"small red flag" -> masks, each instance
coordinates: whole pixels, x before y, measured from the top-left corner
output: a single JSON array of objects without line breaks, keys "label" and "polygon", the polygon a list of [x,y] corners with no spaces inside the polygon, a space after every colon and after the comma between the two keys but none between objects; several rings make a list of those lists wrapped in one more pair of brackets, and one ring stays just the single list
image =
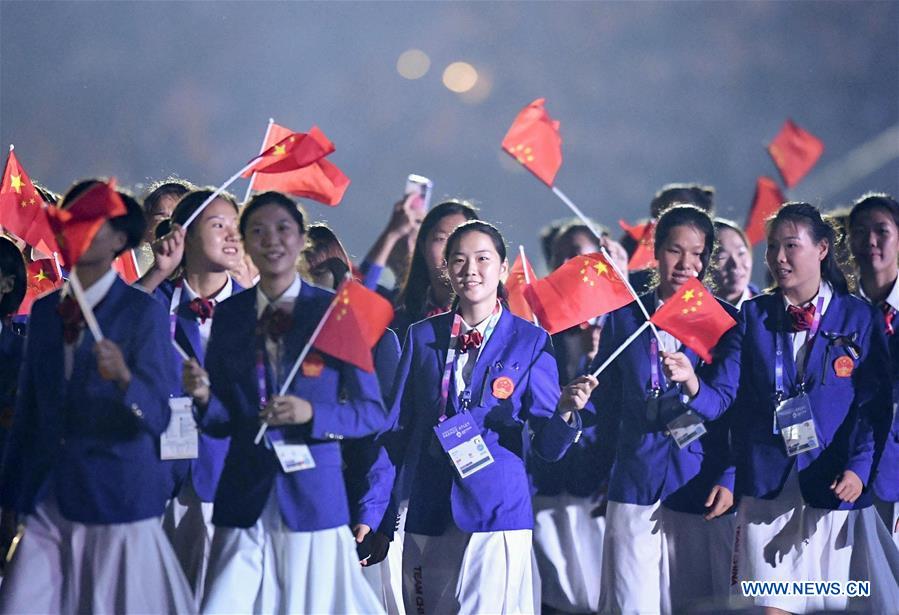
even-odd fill
[{"label": "small red flag", "polygon": [[25,315],[29,314],[33,302],[42,295],[60,287],[63,281],[60,277],[53,259],[42,259],[31,262],[27,266],[27,280],[26,293],[18,311],[18,315]]},{"label": "small red flag", "polygon": [[652,315],[651,322],[674,336],[708,363],[712,362],[711,351],[726,331],[737,324],[718,302],[710,291],[703,286],[699,280],[694,278],[682,285],[679,290]]},{"label": "small red flag", "polygon": [[625,220],[619,220],[619,224],[633,240],[638,243],[628,262],[628,271],[635,271],[657,267],[657,262],[655,256],[654,244],[655,222],[648,222],[631,226]]},{"label": "small red flag", "polygon": [[29,239],[29,234],[33,235],[35,231],[32,227],[44,208],[44,204],[42,198],[33,185],[29,177],[19,163],[13,150],[10,150],[0,186],[0,225],[9,232],[17,236],[30,245],[36,246],[34,239]]},{"label": "small red flag", "polygon": [[824,151],[823,142],[788,119],[781,130],[767,148],[787,187],[793,187],[807,174],[816,163]]},{"label": "small red flag", "polygon": [[540,98],[525,107],[518,115],[502,141],[502,149],[509,154],[544,183],[552,187],[557,173],[562,163],[561,140],[558,121],[552,120],[544,108],[545,99]]},{"label": "small red flag", "polygon": [[133,250],[128,249],[121,254],[113,261],[113,267],[128,284],[132,284],[140,278],[139,272],[135,260]]},{"label": "small red flag", "polygon": [[320,351],[370,372],[374,370],[371,350],[381,337],[392,320],[394,313],[389,301],[352,279],[342,282],[336,292],[335,303],[313,344]]},{"label": "small red flag", "polygon": [[[508,296],[508,303],[510,311],[514,314],[529,321],[533,322],[534,318],[534,313],[531,307],[527,302],[524,295],[525,288],[529,285],[528,281],[532,284],[537,281],[537,277],[529,262],[522,260],[522,255],[520,254],[509,271],[505,286]],[[527,268],[527,277],[525,274],[525,265]]]},{"label": "small red flag", "polygon": [[282,173],[295,170],[310,165],[335,151],[335,147],[317,127],[313,126],[309,133],[291,133],[265,150],[258,159],[242,176],[249,177],[254,173]]},{"label": "small red flag", "polygon": [[754,198],[745,225],[745,232],[752,246],[765,239],[766,234],[766,220],[777,212],[786,200],[775,181],[767,177],[758,177]]},{"label": "small red flag", "polygon": [[602,254],[594,253],[572,258],[542,280],[535,281],[524,289],[524,295],[537,317],[542,327],[552,334],[560,332],[625,305],[634,300],[628,288]]},{"label": "small red flag", "polygon": [[47,209],[48,217],[62,256],[67,267],[74,267],[80,258],[89,247],[96,233],[107,219],[127,214],[127,208],[115,188],[115,180],[111,179],[108,183],[97,182],[80,195],[65,209],[55,207]]},{"label": "small red flag", "polygon": [[[350,182],[349,178],[335,165],[324,158],[321,158],[302,168],[275,174],[269,173],[253,175],[250,188],[256,191],[276,190],[311,199],[330,206],[339,205]],[[265,142],[264,147],[268,149],[294,133],[288,128],[272,123]],[[310,134],[314,131],[321,134],[317,128],[313,128]]]}]

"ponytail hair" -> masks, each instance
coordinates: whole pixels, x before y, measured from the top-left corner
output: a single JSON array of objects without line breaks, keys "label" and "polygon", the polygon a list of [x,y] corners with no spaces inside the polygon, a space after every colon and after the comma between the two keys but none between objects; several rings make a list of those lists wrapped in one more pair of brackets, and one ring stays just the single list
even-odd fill
[{"label": "ponytail hair", "polygon": [[838,263],[835,253],[838,240],[838,233],[832,224],[824,219],[817,208],[807,203],[797,202],[789,202],[784,204],[774,217],[769,220],[768,227],[768,237],[779,224],[788,221],[806,226],[815,244],[825,240],[828,246],[827,253],[820,264],[821,277],[831,285],[836,293],[843,294],[849,294],[848,282]]}]

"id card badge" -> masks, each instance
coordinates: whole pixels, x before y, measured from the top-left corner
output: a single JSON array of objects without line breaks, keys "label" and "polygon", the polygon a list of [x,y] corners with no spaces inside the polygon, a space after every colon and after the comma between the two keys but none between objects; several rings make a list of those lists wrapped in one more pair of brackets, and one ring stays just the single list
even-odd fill
[{"label": "id card badge", "polygon": [[691,410],[688,410],[667,424],[667,428],[679,449],[682,449],[702,436],[707,433],[702,418]]},{"label": "id card badge", "polygon": [[198,429],[192,412],[193,400],[189,397],[169,398],[169,404],[171,412],[171,418],[166,430],[160,437],[160,456],[162,460],[175,460],[194,459],[198,458]]},{"label": "id card badge", "polygon": [[434,430],[443,449],[448,453],[453,464],[462,479],[469,476],[494,462],[493,458],[481,436],[480,431],[469,413],[465,412],[453,416],[435,426]]},{"label": "id card badge", "polygon": [[777,407],[775,413],[776,421],[781,435],[785,443],[786,451],[789,456],[794,456],[807,451],[815,449],[819,446],[816,434],[814,421],[808,396],[804,393],[782,401]]},{"label": "id card badge", "polygon": [[304,470],[314,469],[316,465],[309,446],[299,441],[292,441],[284,438],[284,435],[278,429],[268,431],[267,436],[282,468],[285,473],[289,473]]}]

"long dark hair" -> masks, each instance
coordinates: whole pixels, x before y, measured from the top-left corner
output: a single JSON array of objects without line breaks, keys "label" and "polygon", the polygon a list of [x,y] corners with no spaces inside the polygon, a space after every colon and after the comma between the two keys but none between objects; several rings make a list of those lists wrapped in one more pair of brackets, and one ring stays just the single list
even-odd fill
[{"label": "long dark hair", "polygon": [[709,262],[715,247],[715,229],[711,218],[706,211],[694,205],[680,204],[671,207],[663,212],[655,228],[654,241],[657,261],[659,251],[674,228],[680,226],[689,226],[704,234],[704,246],[700,258],[702,269],[699,273],[698,279],[703,280],[709,271]]},{"label": "long dark hair", "polygon": [[[127,250],[138,246],[143,237],[146,226],[143,210],[137,200],[126,191],[117,188],[118,193],[126,207],[126,213],[109,219],[109,224],[115,231],[122,232],[126,237],[126,244],[115,254],[117,256]],[[72,185],[60,200],[59,207],[64,209],[71,205],[81,195],[98,183],[107,181],[104,179],[97,178],[78,181]]]},{"label": "long dark hair", "polygon": [[27,276],[25,260],[22,253],[14,243],[5,237],[0,237],[0,272],[4,276],[14,276],[13,288],[0,299],[0,317],[4,318],[13,314],[17,311],[25,296],[27,288]]},{"label": "long dark hair", "polygon": [[430,286],[430,277],[424,254],[425,246],[429,234],[443,218],[452,215],[459,214],[463,216],[469,221],[478,219],[477,211],[474,206],[467,202],[459,200],[451,200],[439,204],[430,210],[423,220],[417,236],[410,266],[397,299],[397,305],[403,307],[408,315],[415,319],[422,315]]},{"label": "long dark hair", "polygon": [[[499,257],[501,263],[507,261],[507,251],[504,238],[498,229],[490,223],[479,220],[471,220],[456,227],[447,240],[444,252],[444,258],[448,262],[453,251],[463,236],[469,233],[478,232],[485,234],[490,238]],[[497,288],[497,297],[503,302],[504,306],[508,308],[507,302],[508,294],[501,279]],[[458,306],[458,297],[454,297],[452,305],[454,309]]]},{"label": "long dark hair", "polygon": [[776,227],[780,224],[787,221],[806,226],[814,242],[826,241],[828,246],[827,254],[820,264],[821,277],[831,285],[836,293],[849,294],[848,282],[838,263],[835,253],[838,238],[835,228],[822,217],[820,211],[815,207],[807,203],[797,202],[789,202],[784,204],[774,217],[769,220],[767,233],[769,237]]}]

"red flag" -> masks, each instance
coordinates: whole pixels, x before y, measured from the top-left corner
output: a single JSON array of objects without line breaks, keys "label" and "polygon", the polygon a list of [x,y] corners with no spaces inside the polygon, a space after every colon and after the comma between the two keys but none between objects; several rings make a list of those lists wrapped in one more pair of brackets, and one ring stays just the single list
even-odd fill
[{"label": "red flag", "polygon": [[[520,253],[509,272],[505,286],[508,296],[508,304],[511,312],[516,315],[529,321],[533,322],[534,318],[534,313],[524,296],[525,289],[528,285],[528,280],[532,283],[537,282],[537,277],[529,262],[523,261]],[[527,267],[527,278],[525,275],[525,263]]]},{"label": "red flag", "polygon": [[768,218],[776,213],[786,200],[775,181],[767,177],[758,177],[755,194],[745,226],[745,232],[752,246],[764,240],[766,233],[765,223]]},{"label": "red flag", "polygon": [[502,148],[539,179],[552,188],[556,174],[562,163],[561,140],[558,121],[552,120],[544,108],[545,99],[540,98],[525,107],[518,115],[502,141]]},{"label": "red flag", "polygon": [[17,236],[30,245],[36,245],[27,237],[36,218],[41,213],[43,206],[43,201],[27,174],[18,162],[13,150],[10,150],[0,187],[0,225],[9,232]]},{"label": "red flag", "polygon": [[619,224],[633,240],[638,243],[628,262],[628,271],[635,271],[656,267],[657,263],[654,252],[654,244],[655,222],[651,221],[644,223],[631,226],[625,220],[619,220]]},{"label": "red flag", "polygon": [[49,220],[65,263],[69,267],[75,266],[82,255],[89,247],[96,233],[107,219],[127,214],[127,209],[122,199],[115,189],[115,179],[107,183],[97,182],[80,195],[65,210],[55,207],[47,209]]},{"label": "red flag", "polygon": [[18,315],[25,315],[29,314],[33,302],[40,296],[61,286],[63,281],[60,277],[55,264],[52,259],[42,259],[31,262],[27,266],[27,280],[26,293],[18,311]]},{"label": "red flag", "polygon": [[[302,168],[275,174],[269,173],[253,175],[250,188],[257,191],[275,190],[311,199],[330,206],[338,205],[350,183],[349,178],[335,165],[323,157]],[[263,148],[270,148],[275,144],[295,133],[285,127],[272,123]],[[321,134],[317,128],[311,129]]]},{"label": "red flag", "polygon": [[787,187],[793,187],[806,175],[819,159],[824,150],[823,142],[813,135],[805,131],[788,119],[781,130],[767,148]]},{"label": "red flag", "polygon": [[113,261],[112,266],[127,283],[131,284],[138,280],[140,276],[134,257],[133,250],[128,249],[121,254]]},{"label": "red flag", "polygon": [[524,295],[537,317],[542,327],[552,334],[565,330],[602,314],[610,312],[634,300],[628,288],[602,254],[595,253],[573,257],[548,276],[531,284],[524,289]]},{"label": "red flag", "polygon": [[371,350],[383,334],[393,318],[393,310],[389,301],[354,280],[347,280],[338,287],[335,299],[335,304],[313,344],[320,351],[370,372],[374,371]]},{"label": "red flag", "polygon": [[281,173],[295,170],[310,165],[335,151],[335,147],[317,127],[313,126],[309,133],[290,133],[266,149],[255,163],[241,176],[249,177],[254,173]]},{"label": "red flag", "polygon": [[703,286],[695,277],[687,282],[652,315],[651,322],[676,337],[685,345],[696,352],[707,364],[712,362],[711,351],[726,331],[737,324],[718,302],[710,291]]},{"label": "red flag", "polygon": [[27,243],[35,248],[43,254],[51,255],[60,251],[53,229],[52,229],[47,211],[51,205],[44,204],[36,215],[24,238]]}]

